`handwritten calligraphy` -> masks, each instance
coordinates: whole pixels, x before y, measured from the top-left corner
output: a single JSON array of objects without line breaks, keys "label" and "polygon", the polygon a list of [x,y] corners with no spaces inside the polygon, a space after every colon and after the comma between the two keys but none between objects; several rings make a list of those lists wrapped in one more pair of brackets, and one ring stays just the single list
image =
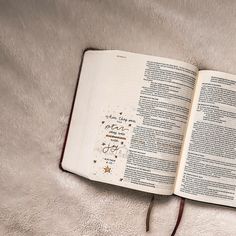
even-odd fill
[{"label": "handwritten calligraphy", "polygon": [[127,158],[129,149],[128,148],[130,144],[130,140],[132,133],[133,128],[134,128],[137,120],[133,119],[134,115],[132,111],[128,108],[121,111],[118,109],[112,113],[110,109],[107,113],[103,114],[99,122],[100,129],[98,132],[99,137],[97,138],[96,147],[97,154],[93,164],[96,171],[96,174],[100,173],[104,176],[105,172],[107,177],[109,176],[108,173],[114,175],[119,174],[118,166],[123,165],[125,162],[124,158]]},{"label": "handwritten calligraphy", "polygon": [[121,126],[114,124],[110,125],[106,125],[105,128],[105,129],[110,130],[124,131],[122,132],[127,131],[130,129],[123,127],[125,126]]},{"label": "handwritten calligraphy", "polygon": [[102,150],[104,154],[105,153],[110,152],[110,153],[114,153],[118,151],[119,150],[119,146],[117,145],[111,145],[109,142],[109,144],[104,146]]}]

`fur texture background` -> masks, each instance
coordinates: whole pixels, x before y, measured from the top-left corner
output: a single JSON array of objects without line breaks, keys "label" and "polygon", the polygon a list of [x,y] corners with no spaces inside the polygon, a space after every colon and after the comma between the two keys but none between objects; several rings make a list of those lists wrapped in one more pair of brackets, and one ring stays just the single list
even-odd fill
[{"label": "fur texture background", "polygon": [[[150,235],[169,236],[173,228],[177,215],[179,199],[175,197],[161,197],[157,196],[151,218],[151,231],[145,234],[145,217],[150,198],[148,194],[94,182],[61,171],[58,167],[65,135],[83,49],[90,47],[105,49],[117,49],[172,58],[192,63],[203,69],[213,69],[236,74],[236,1],[208,1],[204,0],[188,1],[165,1],[151,0],[127,1],[123,0],[115,1],[69,0],[71,1],[0,0],[0,169],[0,236],[31,235],[37,236],[52,235],[86,235],[90,236],[123,235]],[[186,236],[210,235],[223,236],[236,235],[236,209],[195,202],[188,200],[177,235]]]}]

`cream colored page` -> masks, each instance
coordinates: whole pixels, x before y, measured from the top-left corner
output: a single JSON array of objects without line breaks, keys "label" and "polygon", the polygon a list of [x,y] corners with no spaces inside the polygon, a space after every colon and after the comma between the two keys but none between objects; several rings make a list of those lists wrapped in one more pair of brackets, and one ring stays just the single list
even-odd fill
[{"label": "cream colored page", "polygon": [[[80,81],[85,87],[78,91],[80,113],[83,123],[78,131],[80,121],[79,114],[72,113],[79,119],[71,127],[74,131],[79,146],[76,151],[74,146],[73,155],[69,158],[72,160],[74,172],[78,173],[82,171],[86,172],[90,179],[148,192],[163,194],[172,194],[176,171],[177,161],[187,118],[197,71],[195,67],[188,64],[168,59],[117,51],[90,51],[86,54]],[[70,140],[75,140],[74,135]]]},{"label": "cream colored page", "polygon": [[196,200],[236,207],[236,116],[236,76],[220,72],[210,71],[200,71],[197,84],[190,118],[181,157],[180,167],[178,171],[175,189],[175,194],[188,198]]}]

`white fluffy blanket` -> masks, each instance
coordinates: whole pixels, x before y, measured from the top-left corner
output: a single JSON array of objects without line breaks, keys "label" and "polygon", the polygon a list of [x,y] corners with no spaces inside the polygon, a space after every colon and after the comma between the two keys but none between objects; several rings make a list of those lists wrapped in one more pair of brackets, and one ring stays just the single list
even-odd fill
[{"label": "white fluffy blanket", "polygon": [[[212,69],[229,72],[236,74],[236,1],[174,1],[143,0],[135,1],[104,1],[22,0],[0,0],[0,168],[0,235],[32,235],[36,236],[53,235],[87,235],[92,236],[119,235],[150,235],[169,236],[174,226],[177,214],[179,198],[175,197],[157,197],[151,219],[151,231],[145,234],[145,217],[150,198],[148,194],[90,181],[62,171],[58,168],[74,93],[82,51],[86,46],[104,49],[117,49],[172,58],[192,63],[204,69]],[[236,235],[236,210],[230,208],[190,201],[186,202],[185,211],[177,235],[185,236],[212,235],[217,236]]]}]

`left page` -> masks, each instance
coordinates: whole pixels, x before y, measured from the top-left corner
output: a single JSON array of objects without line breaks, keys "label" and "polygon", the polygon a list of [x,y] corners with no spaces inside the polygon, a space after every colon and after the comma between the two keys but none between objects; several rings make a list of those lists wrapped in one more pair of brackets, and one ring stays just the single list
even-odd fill
[{"label": "left page", "polygon": [[175,179],[177,163],[182,142],[196,78],[198,71],[193,65],[174,60],[119,51],[87,51],[85,55],[81,73],[71,122],[66,146],[62,164],[63,168],[93,180],[158,194],[172,194]]}]

